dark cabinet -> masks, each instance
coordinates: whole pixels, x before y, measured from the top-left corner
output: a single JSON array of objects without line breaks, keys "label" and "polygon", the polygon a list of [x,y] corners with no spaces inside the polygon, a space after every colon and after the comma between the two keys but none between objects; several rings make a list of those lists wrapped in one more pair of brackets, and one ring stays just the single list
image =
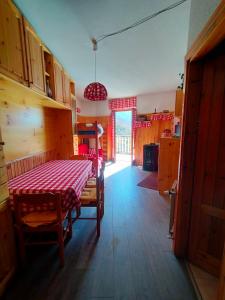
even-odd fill
[{"label": "dark cabinet", "polygon": [[156,144],[148,144],[143,146],[143,170],[150,171],[157,171],[158,169],[158,145]]}]

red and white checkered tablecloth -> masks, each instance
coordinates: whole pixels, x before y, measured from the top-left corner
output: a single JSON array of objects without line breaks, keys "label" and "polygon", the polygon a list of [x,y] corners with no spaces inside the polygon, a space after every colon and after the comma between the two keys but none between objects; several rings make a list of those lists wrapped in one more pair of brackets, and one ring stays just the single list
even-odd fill
[{"label": "red and white checkered tablecloth", "polygon": [[[14,195],[17,194],[30,193],[28,194],[37,193],[46,193],[44,192],[60,193],[62,197],[62,207],[66,209],[74,207],[78,207],[80,204],[79,198],[88,178],[92,175],[92,162],[88,160],[55,160],[43,164],[21,175],[10,180],[8,184],[10,197],[10,204],[12,209],[14,209]],[[30,212],[38,209],[36,208],[32,208],[29,204],[29,207],[23,207],[24,212]],[[45,210],[52,207],[39,207],[38,210]]]}]

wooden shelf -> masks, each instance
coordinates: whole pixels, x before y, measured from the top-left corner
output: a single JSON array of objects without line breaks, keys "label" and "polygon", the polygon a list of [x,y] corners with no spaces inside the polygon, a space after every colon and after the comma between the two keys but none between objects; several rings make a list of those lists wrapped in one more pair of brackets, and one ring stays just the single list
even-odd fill
[{"label": "wooden shelf", "polygon": [[71,108],[66,107],[64,104],[60,103],[53,99],[39,93],[9,78],[2,74],[0,74],[0,95],[6,96],[5,97],[6,101],[11,94],[14,98],[19,100],[23,99],[24,102],[28,101],[28,102],[32,101],[34,103],[43,107],[48,107],[67,110],[71,110]]}]

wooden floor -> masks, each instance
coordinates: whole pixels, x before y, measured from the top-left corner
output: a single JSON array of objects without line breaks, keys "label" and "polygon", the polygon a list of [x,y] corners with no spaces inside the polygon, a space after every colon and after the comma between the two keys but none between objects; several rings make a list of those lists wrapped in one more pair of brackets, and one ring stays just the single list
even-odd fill
[{"label": "wooden floor", "polygon": [[167,237],[168,229],[169,203],[155,191],[136,186],[148,173],[143,171],[136,167],[128,167],[106,178],[106,210],[102,225],[102,233],[99,241],[95,240],[94,221],[80,221],[74,225],[73,237],[65,247],[66,263],[63,269],[59,269],[56,247],[41,248],[37,251],[29,250],[29,265],[16,276],[5,296],[4,300],[21,299],[41,300],[104,299],[123,299],[131,300],[135,299],[170,300],[190,300],[197,299],[183,263],[175,258],[171,251],[171,241]]}]

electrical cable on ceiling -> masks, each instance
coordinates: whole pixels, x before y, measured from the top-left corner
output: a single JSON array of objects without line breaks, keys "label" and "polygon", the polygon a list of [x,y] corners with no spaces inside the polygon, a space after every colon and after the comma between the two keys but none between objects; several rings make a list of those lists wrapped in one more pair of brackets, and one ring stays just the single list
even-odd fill
[{"label": "electrical cable on ceiling", "polygon": [[141,19],[137,21],[131,25],[129,26],[114,32],[107,34],[105,34],[96,39],[93,39],[97,46],[97,42],[99,42],[107,38],[115,35],[120,34],[131,29],[140,25],[161,14],[168,11],[173,9],[187,1],[189,0],[182,0],[180,1],[179,1],[170,5],[167,7],[159,11]]}]

